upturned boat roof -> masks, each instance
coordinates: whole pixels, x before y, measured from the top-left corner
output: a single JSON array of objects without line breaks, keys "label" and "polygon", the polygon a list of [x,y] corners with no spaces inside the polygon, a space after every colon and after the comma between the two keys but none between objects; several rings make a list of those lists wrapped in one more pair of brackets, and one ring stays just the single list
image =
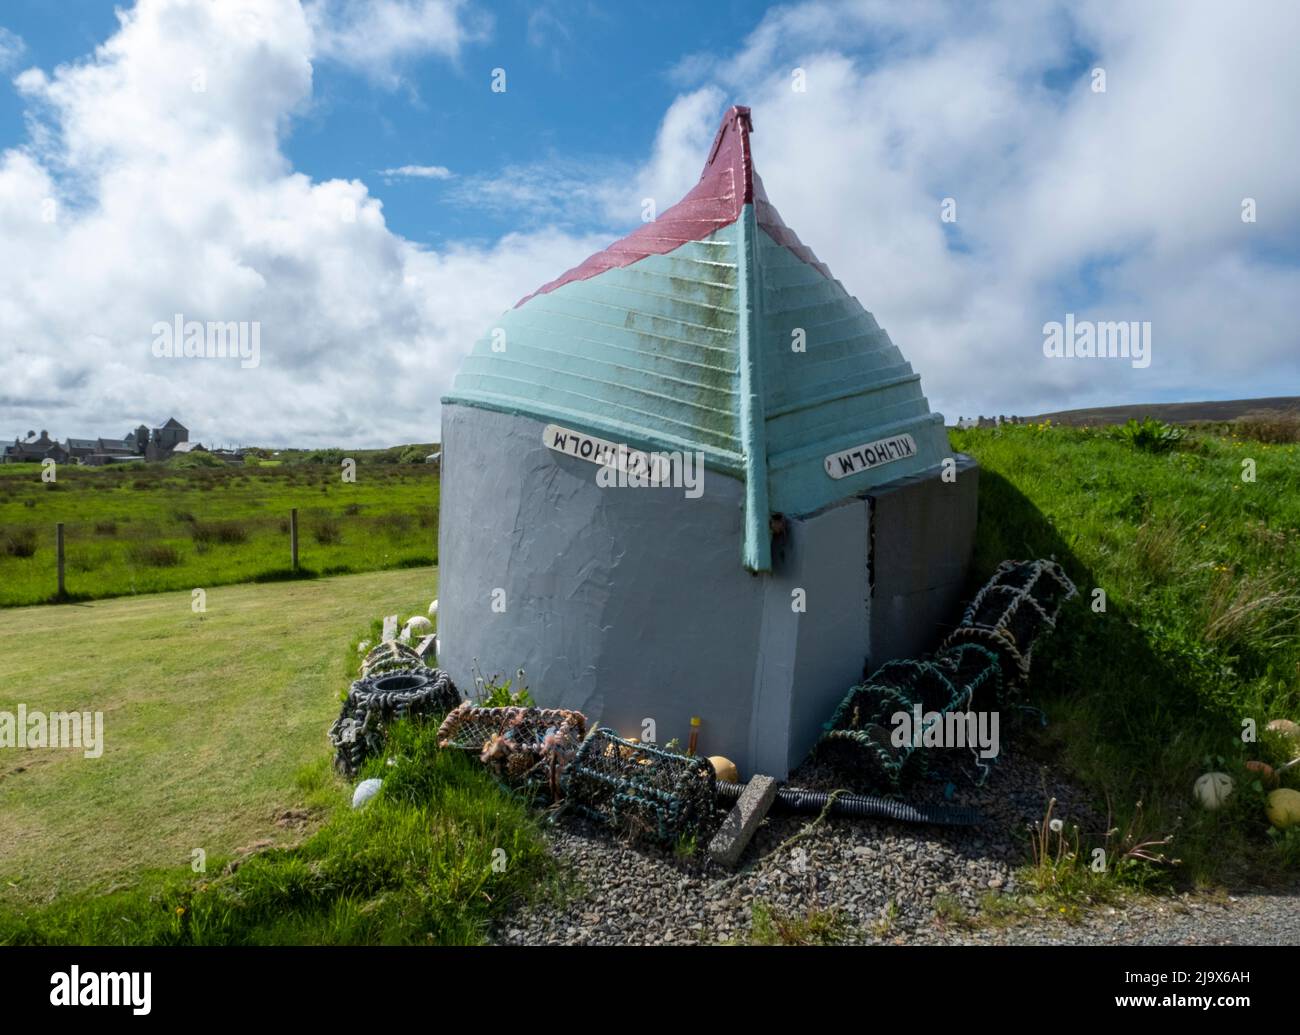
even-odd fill
[{"label": "upturned boat roof", "polygon": [[743,480],[747,491],[743,563],[753,571],[770,571],[770,513],[798,515],[937,465],[949,454],[941,415],[931,413],[916,374],[881,327],[780,218],[753,166],[749,137],[753,130],[749,108],[735,106],[725,114],[697,184],[679,203],[518,302],[473,347],[443,401],[525,415],[646,450],[702,452],[707,466]]}]

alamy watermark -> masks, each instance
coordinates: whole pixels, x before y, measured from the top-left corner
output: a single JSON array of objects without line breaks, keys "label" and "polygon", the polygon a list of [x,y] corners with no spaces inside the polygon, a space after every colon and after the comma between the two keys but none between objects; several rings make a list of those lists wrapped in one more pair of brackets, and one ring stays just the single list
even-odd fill
[{"label": "alamy watermark", "polygon": [[702,452],[660,451],[639,450],[583,432],[555,425],[548,425],[543,431],[543,443],[548,449],[598,465],[596,480],[601,488],[653,488],[670,487],[684,489],[685,498],[696,499],[703,495],[704,457]]},{"label": "alamy watermark", "polygon": [[894,747],[968,748],[982,759],[996,758],[1000,751],[1000,718],[998,712],[951,711],[944,713],[924,711],[918,702],[910,711],[897,711],[891,717],[892,731],[890,740]]},{"label": "alamy watermark", "polygon": [[102,712],[46,712],[28,709],[25,704],[18,704],[16,712],[0,711],[0,749],[9,748],[29,749],[58,748],[82,749],[85,758],[100,758],[104,747],[104,721]]},{"label": "alamy watermark", "polygon": [[1086,320],[1076,320],[1073,313],[1067,313],[1064,322],[1050,321],[1043,325],[1043,354],[1049,358],[1130,358],[1133,367],[1141,369],[1149,367],[1151,360],[1151,321],[1117,321],[1097,322]]},{"label": "alamy watermark", "polygon": [[697,499],[703,494],[704,458],[702,451],[688,452],[673,451],[643,453],[620,446],[605,464],[599,467],[596,474],[596,483],[603,488],[651,488],[670,487],[684,489],[684,498]]},{"label": "alamy watermark", "polygon": [[260,321],[186,321],[183,314],[176,313],[171,322],[159,321],[153,324],[151,331],[154,336],[151,348],[154,358],[176,358],[239,359],[241,368],[250,369],[260,366]]},{"label": "alamy watermark", "polygon": [[102,1006],[131,1007],[133,1015],[142,1016],[151,1013],[151,972],[111,972],[83,971],[75,964],[66,971],[57,971],[51,975],[50,1004],[54,1006]]}]

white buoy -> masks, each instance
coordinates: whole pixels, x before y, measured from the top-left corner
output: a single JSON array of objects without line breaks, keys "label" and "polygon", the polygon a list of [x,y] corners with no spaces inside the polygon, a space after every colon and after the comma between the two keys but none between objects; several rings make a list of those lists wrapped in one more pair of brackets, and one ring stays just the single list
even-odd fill
[{"label": "white buoy", "polygon": [[422,616],[413,616],[406,622],[406,629],[411,633],[415,635],[426,635],[433,631],[433,624],[429,619]]},{"label": "white buoy", "polygon": [[428,610],[428,614],[432,616],[437,614],[438,610],[438,600],[434,599],[430,605]]},{"label": "white buoy", "polygon": [[1221,807],[1233,791],[1233,781],[1228,775],[1221,772],[1212,772],[1201,775],[1194,783],[1194,795],[1203,807],[1212,811]]},{"label": "white buoy", "polygon": [[382,780],[377,778],[370,778],[360,782],[355,789],[351,806],[355,809],[361,807],[378,793],[382,785]]}]

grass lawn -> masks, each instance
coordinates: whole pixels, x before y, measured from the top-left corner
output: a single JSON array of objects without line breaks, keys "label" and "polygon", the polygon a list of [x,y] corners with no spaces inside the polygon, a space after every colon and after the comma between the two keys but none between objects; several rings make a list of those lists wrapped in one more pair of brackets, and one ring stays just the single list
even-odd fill
[{"label": "grass lawn", "polygon": [[[436,571],[425,569],[213,590],[206,615],[191,614],[188,593],[16,610],[0,615],[0,708],[103,710],[106,748],[98,760],[74,751],[7,750],[0,767],[0,943],[161,944],[475,943],[502,911],[558,886],[535,819],[522,803],[502,790],[474,759],[436,749],[436,723],[397,725],[390,743],[396,766],[372,758],[358,777],[384,776],[384,790],[362,810],[350,809],[351,784],[333,774],[325,733],[356,666],[355,644],[377,615],[423,613],[436,590]],[[53,629],[72,630],[57,653],[37,646]],[[192,872],[194,849],[206,852],[206,872]],[[292,809],[292,827],[276,824]]]},{"label": "grass lawn", "polygon": [[[1041,746],[1051,757],[1063,759],[1096,794],[1103,811],[1109,794],[1117,825],[1125,827],[1142,800],[1146,835],[1177,833],[1171,854],[1183,860],[1182,875],[1192,883],[1268,879],[1300,872],[1300,828],[1272,836],[1262,814],[1264,789],[1243,763],[1258,758],[1276,765],[1289,757],[1295,746],[1263,731],[1274,717],[1300,721],[1300,446],[1246,441],[1232,434],[1194,433],[1167,452],[1145,452],[1102,431],[1027,425],[951,433],[954,448],[973,454],[981,464],[980,509],[973,582],[984,580],[1002,558],[1056,557],[1076,583],[1081,595],[1063,611],[1058,633],[1045,639],[1034,660],[1030,701],[1044,709],[1050,721]],[[1195,806],[1191,790],[1196,777],[1211,769],[1232,775],[1237,788],[1225,809],[1212,813]],[[1243,743],[1244,721],[1253,719],[1259,742]],[[1300,765],[1287,772],[1285,784],[1300,788]],[[1244,481],[1245,460],[1253,460],[1255,481]]]},{"label": "grass lawn", "polygon": [[319,763],[330,751],[324,732],[338,713],[340,692],[355,675],[347,670],[347,643],[381,613],[423,613],[436,592],[436,571],[428,568],[309,581],[211,589],[205,614],[192,614],[189,592],[81,604],[19,609],[0,614],[0,709],[103,711],[106,747],[98,760],[70,750],[6,750],[0,753],[0,899],[43,900],[91,884],[105,886],[134,879],[141,868],[189,866],[194,848],[215,859],[260,839],[290,840],[295,834],[275,825],[276,815],[305,803],[294,779],[304,765]]},{"label": "grass lawn", "polygon": [[57,588],[56,523],[65,523],[66,589],[71,599],[81,600],[292,577],[289,526],[290,509],[298,508],[300,574],[323,575],[435,565],[439,484],[436,471],[428,465],[374,463],[358,457],[354,481],[344,481],[341,464],[311,463],[252,466],[185,467],[174,463],[93,468],[63,465],[52,483],[43,482],[38,464],[0,465],[0,607],[53,601]]}]

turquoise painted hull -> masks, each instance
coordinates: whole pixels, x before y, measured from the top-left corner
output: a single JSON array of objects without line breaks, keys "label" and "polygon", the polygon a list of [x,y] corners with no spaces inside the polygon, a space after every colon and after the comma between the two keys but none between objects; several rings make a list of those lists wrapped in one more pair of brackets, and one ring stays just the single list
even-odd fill
[{"label": "turquoise painted hull", "polygon": [[[917,375],[873,318],[844,288],[779,244],[756,224],[749,204],[739,220],[704,239],[537,295],[510,311],[474,345],[444,401],[537,417],[645,450],[702,452],[707,466],[746,481],[748,515],[742,561],[754,571],[768,570],[768,511],[801,516],[842,498],[938,465],[949,453],[941,416],[930,412]],[[903,433],[915,440],[916,454],[834,480],[825,470],[824,459],[837,452]],[[796,330],[802,330],[803,351],[795,351]]]}]

